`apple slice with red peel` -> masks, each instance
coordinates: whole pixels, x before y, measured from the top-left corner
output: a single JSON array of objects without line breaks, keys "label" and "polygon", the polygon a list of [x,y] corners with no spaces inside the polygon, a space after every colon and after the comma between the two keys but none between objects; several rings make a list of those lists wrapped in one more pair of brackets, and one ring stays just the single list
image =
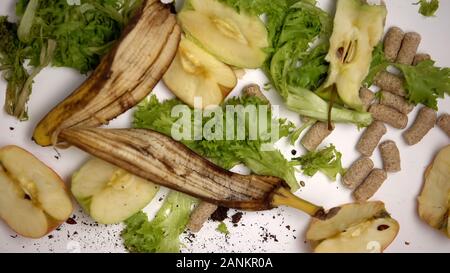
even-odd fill
[{"label": "apple slice with red peel", "polygon": [[24,237],[39,238],[44,236],[69,218],[73,210],[71,199],[61,178],[54,172],[30,153],[16,146],[8,146],[0,149],[0,217],[16,232]]},{"label": "apple slice with red peel", "polygon": [[422,191],[418,199],[418,210],[420,218],[432,227],[438,230],[442,230],[450,239],[450,145],[442,149],[437,155],[432,163],[427,169],[425,173],[425,183]]},{"label": "apple slice with red peel", "polygon": [[[164,75],[163,80],[167,87],[181,100],[192,107],[196,106],[204,108],[214,105],[219,105],[237,84],[237,79],[235,74],[231,68],[218,60],[191,41],[183,37],[180,43],[177,54],[168,70]],[[201,105],[195,105],[195,98],[201,98]]]},{"label": "apple slice with red peel", "polygon": [[159,189],[156,185],[141,178],[131,174],[120,168],[97,158],[93,158],[83,165],[80,170],[73,175],[71,189],[74,196],[86,212],[96,221],[103,224],[113,224],[122,222],[145,207],[153,198]]},{"label": "apple slice with red peel", "polygon": [[311,223],[307,232],[306,237],[310,242],[315,252],[327,253],[364,252],[368,253],[375,252],[381,252],[388,247],[395,238],[399,230],[399,225],[396,220],[392,219],[386,211],[383,202],[375,202],[355,203],[344,205],[335,209],[335,215],[330,215],[325,219],[314,218]]}]

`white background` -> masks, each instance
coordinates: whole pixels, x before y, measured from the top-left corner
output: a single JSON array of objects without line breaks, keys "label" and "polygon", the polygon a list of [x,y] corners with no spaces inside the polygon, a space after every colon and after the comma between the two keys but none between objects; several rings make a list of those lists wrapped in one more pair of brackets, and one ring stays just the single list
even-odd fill
[{"label": "white background", "polygon": [[[391,174],[374,198],[385,202],[388,209],[401,225],[400,234],[386,252],[450,252],[450,240],[440,233],[430,228],[419,219],[416,210],[416,199],[422,186],[424,170],[436,152],[449,143],[449,139],[443,132],[436,128],[431,131],[422,142],[413,147],[406,146],[401,136],[401,131],[390,127],[383,140],[392,139],[399,145],[402,158],[402,173]],[[255,213],[246,212],[238,227],[233,227],[229,220],[225,221],[231,233],[227,237],[215,231],[218,223],[208,223],[202,231],[190,240],[184,239],[185,245],[184,252],[306,252],[310,249],[304,242],[304,235],[309,219],[306,215],[289,208],[279,208],[271,211]],[[61,159],[56,159],[57,152],[51,148],[41,148],[31,141],[32,131],[36,124],[48,111],[76,88],[85,78],[72,70],[47,68],[36,78],[30,103],[29,114],[31,118],[28,122],[20,123],[0,110],[0,146],[14,144],[29,150],[63,177],[69,185],[71,173],[79,167],[88,156],[75,148],[61,151]],[[38,240],[34,240],[17,237],[4,223],[0,222],[0,252],[28,252],[32,251],[45,252],[124,252],[120,237],[121,225],[101,226],[95,224],[77,208],[75,212],[77,225],[64,224],[49,237]],[[441,6],[435,18],[425,18],[417,13],[418,7],[411,4],[417,0],[386,0],[389,13],[386,26],[396,25],[408,31],[417,31],[422,35],[423,41],[420,47],[421,52],[430,53],[439,66],[450,66],[450,55],[449,51],[450,1],[441,1]],[[298,192],[300,196],[328,208],[351,201],[350,191],[341,186],[340,182],[332,183],[319,173],[313,178],[303,178],[307,186]],[[334,143],[343,154],[343,166],[349,166],[358,156],[354,147],[361,133],[352,125],[339,125],[334,133],[322,144]],[[248,71],[232,95],[237,95],[242,86],[255,82],[262,84],[268,82],[260,71]],[[132,110],[111,123],[109,127],[130,127]],[[0,5],[0,14],[13,14],[14,0],[1,0]],[[154,91],[161,99],[171,96],[161,83]],[[158,196],[146,209],[150,214],[157,210],[161,203]],[[440,112],[450,111],[449,97],[439,103]],[[281,98],[272,90],[268,95],[273,104],[281,103]],[[297,123],[299,119],[293,112],[281,111],[282,115]],[[291,147],[287,146],[284,140],[279,143],[286,156],[290,156]],[[0,103],[3,104],[4,98],[5,82],[0,80]],[[321,7],[331,11],[330,3],[335,1],[319,1]],[[380,155],[376,151],[373,158],[377,167],[381,167]],[[410,116],[410,122],[415,118],[416,110]],[[264,240],[267,234],[275,235],[277,242],[272,236]],[[164,196],[164,189],[159,195]],[[297,150],[303,151],[297,146]]]}]

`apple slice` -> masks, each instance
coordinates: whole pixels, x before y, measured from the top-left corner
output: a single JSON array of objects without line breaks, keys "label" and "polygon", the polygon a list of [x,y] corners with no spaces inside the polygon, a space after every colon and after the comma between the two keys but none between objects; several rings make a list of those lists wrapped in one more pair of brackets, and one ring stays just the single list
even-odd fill
[{"label": "apple slice", "polygon": [[315,252],[337,253],[348,252],[381,252],[388,247],[395,238],[399,230],[399,226],[397,222],[388,215],[382,202],[374,202],[356,203],[344,205],[337,209],[337,213],[329,219],[320,219],[314,218],[311,223],[307,232],[306,237],[310,242]]},{"label": "apple slice", "polygon": [[437,155],[434,160],[427,169],[425,173],[425,183],[422,191],[418,199],[418,209],[420,218],[424,220],[427,224],[436,229],[441,230],[450,238],[450,157],[450,145],[442,149]]},{"label": "apple slice", "polygon": [[195,98],[201,98],[202,108],[213,105],[219,105],[237,84],[237,79],[235,74],[231,68],[224,64],[189,40],[184,37],[180,43],[177,55],[163,78],[164,82],[171,91],[181,100],[190,106],[194,107]]},{"label": "apple slice", "polygon": [[48,167],[31,154],[24,150],[16,146],[8,146],[0,149],[0,216],[14,231],[23,236],[33,238],[39,238],[44,236],[65,221],[71,214],[73,210],[71,199],[61,178]]},{"label": "apple slice", "polygon": [[159,189],[156,185],[141,178],[131,174],[120,168],[99,159],[93,158],[83,165],[80,170],[73,175],[71,190],[76,199],[85,211],[90,214],[93,219],[102,224],[113,224],[122,222],[145,207],[153,198]]},{"label": "apple slice", "polygon": [[196,41],[209,52],[214,55],[220,60],[230,65],[243,68],[259,68],[264,62],[267,56],[263,49],[269,47],[267,29],[259,17],[249,15],[242,11],[239,13],[232,8],[215,0],[190,0],[185,3],[183,10],[178,14],[178,18],[184,31],[190,36],[194,37]]},{"label": "apple slice", "polygon": [[349,228],[336,236],[325,240],[318,244],[314,251],[316,253],[359,253],[363,252],[376,253],[382,252],[392,241],[397,235],[399,228],[398,223],[394,220],[390,218],[385,218],[383,219],[376,219],[364,222],[354,226],[349,227]]}]

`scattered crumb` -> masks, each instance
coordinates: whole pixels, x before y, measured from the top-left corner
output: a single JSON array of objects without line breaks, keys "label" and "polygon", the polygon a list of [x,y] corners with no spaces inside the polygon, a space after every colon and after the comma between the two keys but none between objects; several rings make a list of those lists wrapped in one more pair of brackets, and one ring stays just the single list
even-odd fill
[{"label": "scattered crumb", "polygon": [[211,219],[214,221],[221,222],[228,218],[228,214],[229,208],[221,207],[219,206],[216,210],[211,216]]},{"label": "scattered crumb", "polygon": [[66,221],[67,224],[72,225],[74,225],[78,223],[72,218],[68,218]]},{"label": "scattered crumb", "polygon": [[235,213],[232,217],[232,222],[235,227],[239,225],[237,224],[241,221],[243,214],[242,212],[239,212]]}]

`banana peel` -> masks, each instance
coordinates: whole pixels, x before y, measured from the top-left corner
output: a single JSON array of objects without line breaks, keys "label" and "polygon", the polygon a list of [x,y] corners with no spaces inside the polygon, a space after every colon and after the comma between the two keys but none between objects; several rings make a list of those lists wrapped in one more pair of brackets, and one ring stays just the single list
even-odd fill
[{"label": "banana peel", "polygon": [[181,30],[177,24],[175,15],[171,13],[169,6],[163,4],[158,0],[146,0],[126,27],[121,37],[111,51],[106,55],[90,77],[84,83],[62,102],[55,107],[36,127],[33,136],[34,141],[41,146],[47,146],[61,144],[58,138],[59,134],[64,128],[79,127],[97,127],[107,123],[137,104],[149,94],[162,77],[175,56],[181,36]]},{"label": "banana peel", "polygon": [[171,189],[196,197],[213,204],[238,209],[254,211],[267,210],[282,205],[292,206],[310,215],[316,215],[323,212],[322,208],[299,198],[292,194],[284,180],[272,177],[253,175],[240,175],[218,167],[175,140],[152,130],[138,129],[69,128],[61,131],[61,138],[71,144],[95,156],[111,163],[138,176]]}]

